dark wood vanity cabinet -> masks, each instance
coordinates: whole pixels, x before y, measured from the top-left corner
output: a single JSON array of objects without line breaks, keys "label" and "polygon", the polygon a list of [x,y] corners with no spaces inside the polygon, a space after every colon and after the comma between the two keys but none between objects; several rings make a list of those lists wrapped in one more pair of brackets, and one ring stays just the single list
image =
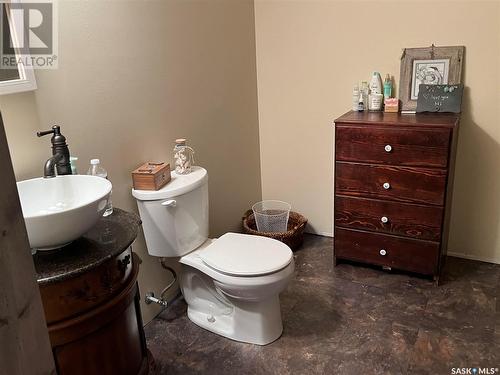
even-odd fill
[{"label": "dark wood vanity cabinet", "polygon": [[459,116],[455,114],[429,114],[403,115],[395,113],[365,112],[354,112],[350,111],[335,121],[334,246],[335,262],[344,259],[361,262],[433,276],[437,280],[446,254],[455,154],[458,132]]},{"label": "dark wood vanity cabinet", "polygon": [[147,374],[149,366],[149,353],[146,346],[140,307],[140,299],[137,281],[140,260],[132,251],[131,244],[137,235],[140,219],[135,215],[116,208],[111,216],[101,219],[93,229],[81,238],[66,247],[56,251],[47,253],[40,252],[33,256],[55,363],[58,374],[81,375],[95,374],[104,375],[136,375]]}]

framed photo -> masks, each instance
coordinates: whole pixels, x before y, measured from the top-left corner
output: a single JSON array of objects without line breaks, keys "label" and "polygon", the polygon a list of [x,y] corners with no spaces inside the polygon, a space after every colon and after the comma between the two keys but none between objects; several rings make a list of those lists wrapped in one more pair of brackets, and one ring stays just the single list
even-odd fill
[{"label": "framed photo", "polygon": [[455,46],[437,47],[433,45],[431,47],[423,48],[406,48],[403,52],[401,59],[399,94],[399,98],[402,103],[402,111],[409,112],[415,112],[417,101],[420,84],[460,84],[461,82],[463,59],[465,48],[464,46]]}]

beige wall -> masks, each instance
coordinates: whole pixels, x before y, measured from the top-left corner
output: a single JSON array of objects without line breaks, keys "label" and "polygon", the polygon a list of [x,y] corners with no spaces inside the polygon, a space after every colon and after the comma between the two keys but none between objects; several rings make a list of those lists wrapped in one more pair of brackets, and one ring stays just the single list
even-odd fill
[{"label": "beige wall", "polygon": [[255,6],[261,164],[263,199],[277,197],[291,202],[294,208],[308,216],[312,225],[310,229],[319,233],[332,233],[332,170],[333,134],[332,121],[350,108],[352,87],[355,82],[369,79],[372,71],[393,74],[398,82],[401,50],[405,47],[421,47],[431,45],[466,45],[465,84],[467,88],[464,100],[454,192],[450,250],[467,256],[500,262],[500,175],[498,171],[500,159],[500,2],[456,1],[427,2],[417,1],[257,1]]},{"label": "beige wall", "polygon": [[[312,231],[325,234],[332,233],[332,189],[333,119],[349,109],[352,86],[356,81],[368,79],[372,70],[392,73],[398,79],[400,52],[405,47],[436,45],[466,45],[464,117],[460,135],[450,249],[467,256],[500,262],[500,175],[497,171],[500,158],[500,73],[500,2],[432,2],[432,11],[421,17],[421,2],[255,1],[255,31],[252,1],[225,1],[101,2],[61,2],[59,12],[60,67],[56,71],[37,71],[38,91],[2,96],[0,102],[17,178],[22,179],[41,175],[43,162],[50,154],[49,139],[36,139],[34,132],[56,123],[62,126],[73,154],[79,156],[79,172],[85,172],[90,157],[100,157],[114,185],[114,201],[116,206],[135,211],[135,203],[130,195],[130,171],[145,160],[170,160],[173,138],[186,136],[196,151],[197,162],[208,168],[210,175],[211,235],[218,235],[228,230],[238,230],[241,213],[255,201],[262,197],[286,200],[309,217]],[[134,248],[144,260],[140,275],[141,290],[158,292],[167,281],[167,276],[154,258],[148,256],[141,235]],[[145,321],[149,320],[158,309],[143,306]],[[369,31],[374,19],[380,31],[377,35]],[[257,102],[255,52],[257,57],[258,113]]]},{"label": "beige wall", "polygon": [[[253,5],[251,1],[184,2],[180,1],[145,2],[61,2],[59,9],[59,69],[52,71],[37,71],[38,91],[0,97],[0,103],[17,177],[21,179],[41,175],[43,163],[50,154],[50,140],[36,138],[35,131],[59,123],[68,140],[71,153],[79,157],[79,173],[86,173],[90,157],[99,157],[106,168],[113,183],[114,205],[135,212],[136,205],[130,194],[131,185],[130,172],[142,162],[150,160],[171,160],[173,139],[184,136],[196,151],[196,162],[209,170],[211,234],[215,236],[229,230],[239,230],[242,213],[261,197],[260,178]],[[142,234],[133,248],[143,260],[139,277],[142,295],[151,290],[159,293],[167,281],[167,275],[155,258],[147,256]],[[153,306],[143,306],[144,318],[147,322],[158,309]]]}]

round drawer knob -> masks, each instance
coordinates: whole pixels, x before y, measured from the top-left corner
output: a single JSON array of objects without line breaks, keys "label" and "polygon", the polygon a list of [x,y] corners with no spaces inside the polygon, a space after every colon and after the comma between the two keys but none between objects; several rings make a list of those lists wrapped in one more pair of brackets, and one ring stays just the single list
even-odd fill
[{"label": "round drawer knob", "polygon": [[390,188],[390,184],[388,182],[384,182],[386,183],[383,183],[383,187],[386,191],[387,190]]},{"label": "round drawer knob", "polygon": [[385,249],[382,249],[379,251],[380,255],[385,256],[387,253]]},{"label": "round drawer knob", "polygon": [[388,223],[389,219],[388,221],[388,217],[384,216],[382,217],[381,218],[381,222],[385,224],[386,223]]},{"label": "round drawer knob", "polygon": [[392,151],[392,146],[390,145],[386,145],[384,148],[385,151],[388,152],[388,153]]}]

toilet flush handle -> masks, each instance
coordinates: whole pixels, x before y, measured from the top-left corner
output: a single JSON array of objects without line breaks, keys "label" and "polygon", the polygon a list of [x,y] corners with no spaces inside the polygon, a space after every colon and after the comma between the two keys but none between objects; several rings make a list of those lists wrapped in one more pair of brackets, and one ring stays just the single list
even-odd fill
[{"label": "toilet flush handle", "polygon": [[171,207],[175,207],[176,205],[176,200],[167,200],[161,203],[162,206]]}]

